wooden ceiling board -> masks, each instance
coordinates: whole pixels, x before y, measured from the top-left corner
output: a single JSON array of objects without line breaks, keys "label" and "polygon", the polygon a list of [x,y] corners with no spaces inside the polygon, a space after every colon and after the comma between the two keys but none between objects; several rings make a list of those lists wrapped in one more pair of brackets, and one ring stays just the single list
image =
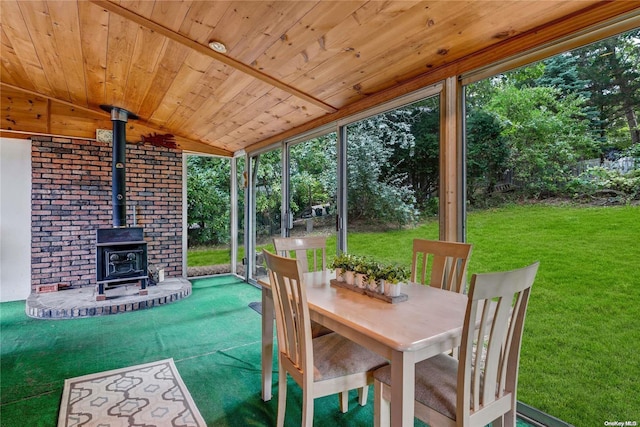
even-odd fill
[{"label": "wooden ceiling board", "polygon": [[[218,111],[220,104],[224,104],[217,95],[216,91],[222,87],[226,87],[235,94],[241,91],[243,87],[255,81],[250,77],[224,66],[222,71],[215,66],[210,58],[206,58],[209,62],[209,67],[199,76],[194,75],[194,80],[190,86],[189,92],[182,95],[182,99],[179,106],[167,122],[168,127],[185,129],[191,121],[196,120],[200,117],[210,115],[214,111]],[[211,72],[215,73],[217,77],[206,77]],[[240,79],[240,83],[233,86],[228,86]],[[229,77],[222,73],[230,72]],[[207,129],[200,129],[199,132],[202,133]],[[181,91],[180,86],[177,90]]]},{"label": "wooden ceiling board", "polygon": [[179,31],[182,24],[186,18],[191,6],[191,2],[185,1],[175,2],[177,1],[154,1],[153,10],[150,16],[144,16],[147,18],[173,31]]},{"label": "wooden ceiling board", "polygon": [[[105,103],[127,109],[141,117],[132,126],[139,135],[154,132],[174,135],[181,147],[226,155],[243,148],[249,151],[281,138],[306,131],[449,77],[471,71],[551,43],[632,10],[640,28],[640,1],[558,0],[511,1],[307,1],[49,0],[43,1],[3,0],[0,10],[2,110],[11,112],[0,128],[1,133],[62,132],[81,137],[94,137],[96,125],[109,118],[98,106]],[[228,54],[217,53],[208,48],[208,41],[215,39],[227,44]],[[18,90],[12,99],[5,97],[6,90]]]},{"label": "wooden ceiling board", "polygon": [[[254,130],[263,125],[267,121],[273,121],[275,118],[272,111],[277,103],[282,102],[283,97],[291,97],[287,94],[285,94],[276,89],[271,91],[260,98],[255,99],[255,102],[250,105],[250,108],[239,108],[233,109],[234,114],[230,116],[224,121],[218,124],[216,134],[217,138],[222,139],[226,136],[236,140],[237,135],[242,132],[248,130]],[[288,104],[287,108],[289,112],[293,110]],[[261,112],[256,115],[256,111]]]},{"label": "wooden ceiling board", "polygon": [[194,1],[189,2],[190,6],[189,10],[178,32],[199,43],[205,45],[213,39],[217,39],[220,35],[215,31],[219,23],[229,7],[232,7],[232,2],[220,1],[209,2],[207,1]]},{"label": "wooden ceiling board", "polygon": [[[274,103],[283,101],[295,106],[291,109],[312,108],[322,114],[322,110],[297,98],[293,97],[288,93],[283,91],[273,91],[273,87],[262,82],[254,80],[239,72],[235,72],[214,91],[201,109],[202,114],[195,116],[190,126],[200,127],[200,121],[214,126],[211,132],[203,136],[204,141],[217,140],[230,130],[241,126],[244,122],[236,123],[237,117],[243,117],[247,120],[251,120],[256,115],[255,111],[263,111],[267,109]],[[275,100],[269,92],[281,94]],[[213,104],[225,104],[220,108],[216,108]]]},{"label": "wooden ceiling board", "polygon": [[[202,138],[207,142],[228,141],[231,137],[231,140],[224,145],[227,149],[232,149],[235,151],[244,148],[243,143],[234,137],[241,131],[247,129],[247,125],[255,126],[259,120],[256,111],[267,111],[275,102],[270,96],[266,95],[260,98],[255,98],[256,102],[250,105],[250,108],[242,108],[239,106],[236,108],[227,108],[226,111],[235,113],[230,114],[226,117],[216,117],[215,125],[210,127],[213,130]],[[256,104],[262,104],[262,108]],[[276,88],[272,91],[278,91]],[[292,96],[285,94],[290,98]]]},{"label": "wooden ceiling board", "polygon": [[[482,2],[463,3],[453,1],[447,8],[436,13],[432,6],[428,27],[410,42],[403,42],[405,46],[391,44],[386,52],[376,57],[375,61],[380,64],[395,64],[392,68],[387,68],[382,71],[373,71],[369,63],[363,63],[360,67],[351,69],[349,74],[342,73],[335,76],[336,81],[345,82],[341,85],[319,85],[314,95],[338,105],[338,99],[343,99],[341,106],[355,101],[359,97],[352,92],[353,87],[364,96],[384,90],[398,83],[404,82],[429,70],[444,66],[471,54],[480,46],[485,47],[507,38],[530,30],[539,23],[532,19],[518,19],[522,6],[521,2],[507,2],[497,12],[484,7]],[[565,12],[563,5],[543,1],[535,3],[535,16],[541,18],[541,22],[554,19]],[[367,55],[364,45],[360,51],[362,57],[376,56],[376,52]],[[362,76],[362,81],[349,80],[350,76]],[[317,80],[327,82],[327,75],[318,76]],[[445,42],[441,41],[443,33],[449,35]],[[399,40],[399,37],[388,36],[388,40]],[[456,6],[464,6],[460,10],[450,9]],[[341,95],[336,89],[343,91],[346,95]],[[426,64],[421,58],[429,60]]]},{"label": "wooden ceiling board", "polygon": [[10,130],[28,130],[32,132],[45,133],[49,133],[48,120],[49,115],[48,104],[47,98],[36,96],[27,96],[25,93],[3,85],[1,89],[2,111],[2,128]]},{"label": "wooden ceiling board", "polygon": [[106,83],[104,104],[116,106],[134,112],[133,105],[129,103],[125,96],[125,91],[129,74],[129,69],[131,65],[131,59],[135,46],[139,25],[128,20],[120,16],[110,13],[109,18],[109,31],[107,43],[107,65],[106,74],[107,78]]},{"label": "wooden ceiling board", "polygon": [[[86,139],[95,139],[96,129],[112,129],[110,114],[101,110],[93,111],[87,108],[78,108],[70,103],[66,104],[36,95],[27,93],[20,89],[12,88],[3,83],[2,90],[3,125],[0,136],[6,136],[22,138],[34,135],[48,135],[74,137]],[[140,143],[143,136],[150,136],[154,134],[164,134],[172,132],[158,132],[157,128],[141,120],[128,120],[126,127],[127,142],[132,143]],[[185,150],[224,156],[231,156],[232,152],[219,148],[213,147],[184,138],[178,135],[173,135],[178,147]],[[15,128],[16,132],[12,133]]]},{"label": "wooden ceiling board", "polygon": [[[228,110],[232,115],[236,109],[242,109],[249,106],[262,96],[268,93],[273,87],[261,81],[257,81],[240,72],[236,71],[230,74],[228,78],[212,91],[210,102],[222,105],[222,110]],[[207,119],[213,122],[219,122],[218,117],[221,117],[220,113],[223,112],[222,117],[226,117],[230,116],[226,112],[212,109],[209,105],[205,105],[203,109],[203,113]]]},{"label": "wooden ceiling board", "polygon": [[[252,82],[246,86],[237,86],[237,90],[232,92],[236,95],[228,99],[225,95],[224,99],[215,91],[203,106],[201,114],[194,116],[189,125],[193,132],[199,135],[205,141],[212,142],[225,135],[230,130],[240,125],[230,119],[237,113],[242,112],[251,111],[255,117],[255,112],[258,107],[254,104],[260,100],[269,102],[263,106],[267,108],[272,101],[267,99],[264,95],[272,88],[261,82]],[[216,104],[220,106],[217,109]]]},{"label": "wooden ceiling board", "polygon": [[39,42],[34,45],[38,61],[46,77],[54,97],[66,101],[72,101],[61,58],[58,54],[58,49],[66,49],[68,46],[58,46],[54,37],[53,26],[46,2],[38,1],[29,2],[29,6],[25,8],[25,2],[17,2],[29,33],[30,39]]},{"label": "wooden ceiling board", "polygon": [[335,108],[324,103],[320,100],[314,98],[290,86],[285,83],[265,74],[254,68],[249,64],[245,64],[225,54],[215,52],[207,46],[190,39],[180,34],[173,32],[158,24],[148,20],[143,17],[112,3],[107,0],[89,0],[94,3],[98,4],[106,9],[115,13],[122,17],[159,32],[166,36],[183,44],[187,47],[228,65],[240,71],[253,77],[266,82],[271,85],[282,89],[310,102],[317,104],[331,112],[335,112]]},{"label": "wooden ceiling board", "polygon": [[109,29],[109,13],[103,9],[88,2],[82,1],[78,3],[78,11],[79,27],[82,35],[81,40],[82,52],[84,63],[84,71],[86,75],[86,86],[87,100],[90,105],[96,108],[101,104],[105,104],[107,74],[106,76],[107,64],[107,50],[103,48],[107,45]]},{"label": "wooden ceiling board", "polygon": [[[326,63],[307,73],[314,76],[314,81],[324,82],[316,85],[313,95],[323,99],[329,99],[340,108],[358,98],[353,92],[357,92],[363,96],[379,91],[456,60],[473,51],[473,46],[477,46],[479,39],[472,34],[468,37],[465,25],[458,24],[478,21],[485,11],[484,2],[452,2],[445,5],[437,3],[426,8],[422,6],[401,17],[402,21],[389,23],[383,27],[394,29],[389,32],[379,32],[380,37],[359,40],[353,44],[359,56],[360,63],[353,63],[348,72]],[[336,101],[340,98],[339,91],[346,91],[350,95],[345,95],[342,102]],[[488,29],[483,30],[493,35],[495,31]],[[401,28],[405,29],[404,33],[395,31]],[[296,81],[302,88],[306,89],[304,85]],[[448,34],[444,41],[443,34]],[[332,84],[328,81],[341,83]],[[393,63],[393,67],[386,66]]]},{"label": "wooden ceiling board", "polygon": [[[281,35],[279,41],[271,46],[251,64],[260,70],[264,71],[277,78],[284,79],[303,67],[305,62],[304,58],[308,57],[304,50],[310,45],[314,45],[331,29],[340,23],[362,6],[366,2],[341,1],[343,2],[329,2],[321,7],[315,7],[311,10],[286,32]],[[298,64],[294,58],[301,59],[303,64]]]},{"label": "wooden ceiling board", "polygon": [[16,86],[23,87],[29,90],[34,90],[33,85],[21,63],[14,49],[8,36],[4,30],[4,26],[0,26],[0,61],[2,80],[8,83]]},{"label": "wooden ceiling board", "polygon": [[69,101],[75,104],[85,106],[89,106],[84,68],[83,52],[80,33],[78,9],[66,7],[58,2],[51,2],[46,4],[52,26],[55,49],[53,55],[58,59],[62,69],[69,92]]},{"label": "wooden ceiling board", "polygon": [[176,119],[174,116],[186,102],[189,93],[206,72],[212,61],[210,58],[196,52],[190,52],[189,54],[180,65],[175,77],[166,91],[161,102],[148,119],[152,122],[164,126],[168,126],[171,121]]},{"label": "wooden ceiling board", "polygon": [[[390,70],[389,64],[380,61],[379,56],[393,50],[394,40],[401,40],[404,44],[416,30],[429,24],[428,8],[421,4],[402,2],[402,9],[386,7],[384,3],[370,3],[356,11],[349,22],[345,22],[326,34],[320,43],[315,46],[311,46],[306,50],[305,65],[299,64],[297,68],[305,67],[291,83],[316,97],[328,99],[329,95],[345,88],[359,90],[358,81],[365,75],[383,70]],[[346,104],[345,98],[333,97],[331,103],[340,108]],[[330,87],[330,93],[326,92]]]},{"label": "wooden ceiling board", "polygon": [[[50,105],[50,125],[49,132],[55,135],[67,135],[70,137],[86,138],[86,129],[112,129],[112,124],[109,115],[80,110],[68,105],[52,102]],[[128,141],[138,140],[137,135],[130,133],[131,122],[127,123],[126,137]],[[91,137],[95,139],[95,131]]]},{"label": "wooden ceiling board", "polygon": [[226,43],[230,55],[244,63],[253,64],[262,53],[277,42],[280,38],[284,34],[315,6],[316,2],[308,1],[286,1],[278,2],[244,2],[233,8],[229,8],[216,30],[220,35],[220,40]]},{"label": "wooden ceiling board", "polygon": [[[313,70],[317,68],[336,55],[341,58],[353,58],[357,53],[351,42],[353,37],[358,31],[367,32],[369,37],[374,37],[373,34],[380,29],[372,26],[368,27],[362,15],[359,22],[355,17],[353,12],[314,40],[293,58],[294,66],[284,67],[293,71],[290,75],[283,75],[282,79],[303,90],[309,92],[318,84],[313,75]],[[265,71],[269,74],[270,68],[264,67]],[[281,63],[283,59],[281,58],[277,61]],[[365,7],[361,6],[356,12]],[[343,67],[348,68],[344,62]]]},{"label": "wooden ceiling board", "polygon": [[[486,47],[503,38],[510,38],[532,29],[530,19],[523,23],[515,19],[506,19],[510,16],[518,16],[518,12],[523,6],[518,2],[511,2],[503,6],[498,13],[490,13],[492,19],[486,20],[489,13],[486,8],[478,7],[483,2],[475,2],[475,5],[466,5],[463,11],[452,11],[451,16],[458,16],[458,22],[449,18],[434,20],[429,29],[430,33],[418,38],[413,44],[406,43],[404,48],[391,46],[389,50],[376,58],[377,62],[383,64],[394,64],[394,68],[387,68],[377,72],[364,72],[371,69],[370,64],[366,63],[348,73],[336,74],[335,79],[343,84],[332,84],[317,85],[318,92],[314,92],[315,96],[340,106],[348,105],[362,98],[410,80],[429,70],[445,66],[472,54],[479,45]],[[542,20],[555,18],[557,11],[550,2],[538,2],[540,9],[536,9],[536,16],[541,16]],[[456,26],[463,16],[470,23],[461,30],[442,28]],[[442,34],[451,34],[446,45],[438,42]],[[522,30],[513,30],[513,23],[524,26]],[[422,58],[431,60],[426,63],[413,63]],[[327,82],[328,76],[321,76],[317,80]],[[359,81],[350,80],[350,76],[359,76]]]},{"label": "wooden ceiling board", "polygon": [[[602,37],[608,37],[623,31],[627,31],[640,27],[640,3],[623,2],[607,3],[600,2],[566,16],[556,22],[546,23],[531,33],[505,39],[496,45],[481,49],[464,58],[415,77],[398,85],[358,100],[333,114],[317,118],[297,128],[290,129],[282,134],[267,138],[248,148],[246,152],[252,152],[268,146],[279,140],[312,130],[331,122],[359,112],[430,85],[436,84],[449,76],[460,75],[475,70],[480,70],[491,64],[499,63],[523,52],[535,51],[539,46],[544,46],[546,52],[559,53],[563,50],[546,48],[553,46],[554,40],[564,40],[574,34],[584,33],[587,28],[606,28],[613,22],[623,23],[623,25],[615,25],[605,30],[595,32]],[[580,38],[577,42],[569,43],[570,49],[582,46],[585,39]],[[586,43],[599,40],[595,35],[586,39]]]},{"label": "wooden ceiling board", "polygon": [[[469,55],[434,71],[451,75],[459,75],[481,69],[524,53],[547,47],[590,28],[599,27],[598,23],[610,23],[624,17],[627,22],[625,31],[640,27],[640,2],[580,2],[581,7],[557,20],[543,23],[529,32],[500,39],[495,44],[476,49]],[[411,79],[419,82],[424,80],[433,81],[428,74]],[[574,43],[570,49],[578,48],[586,43]],[[611,36],[617,33],[614,27],[607,36]],[[577,4],[570,1],[565,4]],[[561,53],[563,50],[558,50],[554,53]]]},{"label": "wooden ceiling board", "polygon": [[[407,41],[417,39],[430,45],[433,50],[437,50],[437,39],[439,32],[435,27],[434,18],[438,13],[448,17],[448,11],[454,12],[457,7],[464,9],[466,3],[453,1],[447,10],[434,11],[432,7],[427,8],[422,5],[415,6],[406,13],[397,16],[392,14],[393,21],[369,21],[367,25],[371,28],[383,28],[372,35],[351,39],[349,47],[306,73],[305,77],[311,77],[314,84],[313,95],[325,99],[331,98],[338,108],[346,105],[347,96],[343,99],[334,95],[345,90],[351,92],[363,92],[361,79],[376,73],[383,80],[390,75],[387,87],[397,83],[393,78],[397,67],[408,63],[412,69],[421,68],[417,63],[420,59],[411,50],[413,45]],[[306,87],[304,79],[293,81],[305,90],[312,90]],[[348,62],[351,67],[340,66],[344,62]],[[392,57],[392,61],[387,62],[387,57]],[[389,67],[390,62],[395,66]],[[328,84],[329,80],[335,84]],[[368,29],[365,33],[372,31]]]},{"label": "wooden ceiling board", "polygon": [[[243,147],[247,145],[251,145],[259,142],[263,139],[280,134],[290,128],[300,126],[316,116],[311,112],[304,110],[292,108],[286,101],[284,101],[273,106],[257,116],[252,120],[236,120],[240,122],[244,121],[245,124],[232,131],[228,132],[227,137],[234,141],[234,145],[239,145]],[[247,138],[248,134],[251,139]]]},{"label": "wooden ceiling board", "polygon": [[142,117],[146,117],[153,119],[153,115],[165,102],[165,97],[176,78],[189,53],[183,46],[178,43],[171,40],[165,39],[163,45],[163,50],[159,58],[158,68],[151,78],[149,88],[138,110],[138,114]]},{"label": "wooden ceiling board", "polygon": [[[468,54],[466,46],[473,46],[473,42],[476,37],[472,35],[470,39],[466,38],[467,31],[451,28],[456,31],[444,30],[448,27],[453,27],[456,21],[452,17],[464,14],[470,22],[480,20],[487,9],[460,2],[452,2],[446,9],[436,10],[432,7],[426,10],[426,16],[420,15],[424,24],[416,27],[417,32],[406,31],[407,40],[394,44],[390,43],[384,50],[379,49],[380,44],[376,41],[362,44],[359,52],[364,61],[348,73],[340,72],[334,77],[341,85],[319,84],[315,95],[341,106],[350,104],[364,97],[392,87]],[[443,33],[454,34],[455,43],[443,44],[441,38]],[[389,40],[402,40],[399,35],[386,35]],[[373,67],[372,64],[394,64],[394,67]],[[323,75],[316,77],[320,81],[327,81],[327,76]],[[490,27],[486,32],[495,34]],[[406,24],[405,28],[412,26]]]},{"label": "wooden ceiling board", "polygon": [[139,27],[137,33],[136,42],[131,57],[129,70],[125,89],[124,98],[131,107],[131,111],[139,112],[142,108],[146,95],[151,91],[157,90],[152,85],[154,79],[157,74],[165,74],[166,70],[160,69],[160,61],[162,58],[169,40],[165,37],[144,27]]},{"label": "wooden ceiling board", "polygon": [[156,1],[140,0],[131,0],[133,1],[125,0],[117,0],[113,3],[117,3],[126,8],[132,12],[142,16],[149,16],[153,11]]},{"label": "wooden ceiling board", "polygon": [[[234,115],[228,117],[217,126],[216,125],[215,140],[224,140],[225,135],[235,137],[248,130],[251,131],[261,128],[266,124],[270,124],[279,120],[286,115],[290,115],[289,124],[296,123],[300,124],[324,113],[324,111],[313,105],[307,105],[292,96],[277,89],[273,89],[262,97],[258,99],[251,105],[244,108],[236,108]],[[240,149],[250,140],[236,140],[236,145],[240,144]],[[260,136],[258,136],[255,142],[259,141]],[[256,111],[261,112],[257,116]]]},{"label": "wooden ceiling board", "polygon": [[31,87],[25,89],[32,89],[47,96],[55,96],[41,64],[30,34],[17,1],[6,0],[2,2],[2,7],[0,7],[0,16],[2,20],[3,29],[17,55],[18,64],[16,64],[16,68],[21,67],[26,71],[26,75],[31,82]]}]

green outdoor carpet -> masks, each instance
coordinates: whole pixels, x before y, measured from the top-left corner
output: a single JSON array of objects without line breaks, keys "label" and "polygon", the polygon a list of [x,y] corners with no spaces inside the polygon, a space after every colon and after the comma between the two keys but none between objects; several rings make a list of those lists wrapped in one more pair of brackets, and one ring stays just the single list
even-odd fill
[{"label": "green outdoor carpet", "polygon": [[[260,290],[232,276],[219,276],[193,280],[193,292],[190,297],[167,305],[128,313],[89,318],[54,320],[31,319],[25,315],[25,301],[0,303],[0,425],[4,427],[54,427],[56,423],[65,379],[115,369],[172,358],[184,382],[208,426],[274,426],[277,412],[277,384],[274,384],[274,399],[265,403],[260,398],[261,318],[248,304],[260,300]],[[371,426],[373,422],[373,392],[371,388],[367,407],[357,405],[357,391],[351,391],[349,413],[339,413],[337,396],[315,399],[315,426]],[[290,378],[285,426],[300,426],[301,391]]]}]

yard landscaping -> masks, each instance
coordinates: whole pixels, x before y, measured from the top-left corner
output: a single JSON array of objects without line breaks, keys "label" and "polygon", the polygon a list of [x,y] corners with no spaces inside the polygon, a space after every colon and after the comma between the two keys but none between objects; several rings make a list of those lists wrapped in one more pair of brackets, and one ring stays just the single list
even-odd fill
[{"label": "yard landscaping", "polygon": [[[640,333],[637,323],[640,300],[640,206],[591,207],[568,205],[517,205],[468,213],[466,240],[474,245],[469,267],[469,273],[505,270],[523,266],[537,260],[542,263],[532,292],[522,348],[518,396],[519,400],[576,426],[602,426],[607,421],[640,421],[637,399],[640,394],[640,359],[636,356]],[[438,229],[437,220],[412,229],[373,233],[349,233],[349,252],[369,255],[381,261],[409,266],[411,261],[411,241],[414,237],[437,238]],[[199,255],[210,260],[214,251],[198,250]],[[328,248],[335,248],[335,236],[330,236]],[[222,251],[224,256],[228,261],[228,252]]]}]

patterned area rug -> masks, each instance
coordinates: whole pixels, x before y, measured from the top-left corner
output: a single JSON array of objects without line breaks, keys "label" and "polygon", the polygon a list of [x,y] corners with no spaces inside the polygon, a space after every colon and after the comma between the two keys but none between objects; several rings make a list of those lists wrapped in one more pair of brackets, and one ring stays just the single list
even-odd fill
[{"label": "patterned area rug", "polygon": [[83,427],[157,426],[206,427],[206,424],[194,403],[175,366],[173,358],[150,363],[68,379],[65,382],[57,427],[85,426]]}]

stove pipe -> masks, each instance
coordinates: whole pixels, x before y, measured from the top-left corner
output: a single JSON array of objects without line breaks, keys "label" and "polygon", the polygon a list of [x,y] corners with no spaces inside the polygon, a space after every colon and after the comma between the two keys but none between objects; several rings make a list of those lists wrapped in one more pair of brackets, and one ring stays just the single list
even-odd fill
[{"label": "stove pipe", "polygon": [[126,227],[126,136],[125,131],[128,118],[137,119],[136,115],[121,108],[105,105],[100,105],[102,109],[111,113],[111,117],[113,128],[112,161],[112,198],[113,220],[113,227]]}]

